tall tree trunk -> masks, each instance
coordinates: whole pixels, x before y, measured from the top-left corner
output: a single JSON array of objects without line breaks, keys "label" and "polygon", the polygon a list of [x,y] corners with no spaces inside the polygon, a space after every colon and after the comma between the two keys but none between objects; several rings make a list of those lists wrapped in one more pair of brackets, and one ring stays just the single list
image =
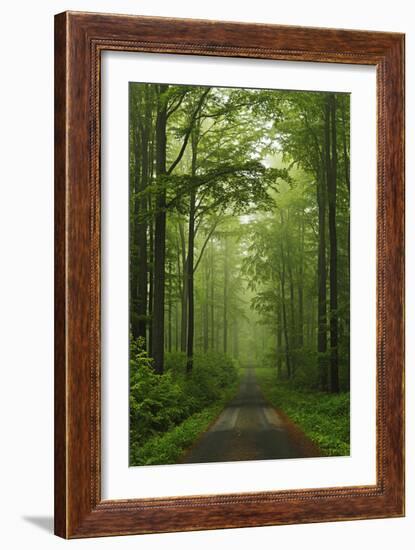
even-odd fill
[{"label": "tall tree trunk", "polygon": [[228,300],[229,282],[228,259],[228,239],[225,234],[224,257],[224,291],[223,314],[223,350],[225,355],[227,353],[228,335]]},{"label": "tall tree trunk", "polygon": [[187,322],[188,306],[188,292],[187,288],[188,284],[188,274],[186,250],[185,234],[183,224],[180,220],[179,223],[179,230],[181,246],[181,252],[182,272],[183,276],[182,283],[181,306],[181,329],[180,346],[181,352],[186,353],[187,337],[187,328],[188,320]]},{"label": "tall tree trunk", "polygon": [[330,94],[328,100],[326,113],[330,122],[331,130],[331,158],[329,176],[327,181],[328,185],[329,229],[330,251],[330,388],[331,392],[337,393],[339,390],[338,355],[338,318],[337,279],[337,242],[336,219],[337,172],[337,137],[336,114],[336,99],[334,94]]},{"label": "tall tree trunk", "polygon": [[[147,349],[150,356],[152,356],[152,337],[153,331],[152,327],[153,309],[154,283],[154,200],[149,192],[147,202],[147,210],[149,214],[148,221],[148,254],[147,252],[148,263],[148,321],[147,325],[148,339]],[[153,123],[151,136],[149,142],[149,181],[154,182],[154,168],[155,146],[155,126]]]},{"label": "tall tree trunk", "polygon": [[[148,299],[148,315],[149,319],[148,332],[148,352],[150,356],[152,356],[153,344],[153,307],[154,299],[153,301],[154,291],[154,221],[152,216],[149,223],[149,237],[148,260],[148,274],[149,278]],[[148,198],[149,205],[149,209],[152,210],[152,199],[150,195]]]},{"label": "tall tree trunk", "polygon": [[151,128],[151,117],[152,105],[149,86],[146,86],[144,93],[144,115],[141,126],[141,184],[140,188],[141,196],[139,199],[140,205],[137,227],[138,269],[137,303],[138,325],[138,335],[146,341],[147,323],[148,276],[147,245],[147,198],[144,193],[149,183],[149,148],[150,144],[149,139]]},{"label": "tall tree trunk", "polygon": [[288,243],[287,241],[287,267],[289,283],[290,301],[290,329],[291,339],[290,337],[291,345],[290,344],[291,352],[291,366],[293,376],[295,373],[297,361],[295,356],[297,344],[297,337],[295,319],[295,308],[294,287],[294,283],[292,265],[291,266],[292,260],[289,252]]},{"label": "tall tree trunk", "polygon": [[238,320],[236,317],[235,319],[232,326],[233,338],[233,357],[238,360],[239,354],[239,335],[238,324]]},{"label": "tall tree trunk", "polygon": [[213,351],[215,348],[215,327],[214,323],[215,319],[214,310],[215,303],[214,302],[215,297],[214,286],[214,281],[215,283],[214,276],[215,273],[214,268],[214,247],[212,241],[210,249],[210,270],[211,274],[210,281],[210,312],[211,322],[210,320],[211,328],[211,350]]},{"label": "tall tree trunk", "polygon": [[277,372],[278,378],[281,378],[282,370],[282,326],[281,303],[281,299],[280,295],[278,301],[277,324],[277,331],[276,362]]},{"label": "tall tree trunk", "polygon": [[[287,378],[291,379],[292,373],[291,366],[290,349],[287,318],[286,307],[285,283],[286,275],[285,256],[283,242],[281,236],[280,239],[281,267],[279,275],[280,277],[281,301],[282,303],[282,313],[284,333],[285,345],[285,358],[286,362]],[[284,220],[283,211],[280,209],[281,228],[285,227],[284,226]]]},{"label": "tall tree trunk", "polygon": [[303,215],[301,215],[300,226],[300,258],[299,262],[298,285],[298,346],[301,351],[304,346],[304,222]]},{"label": "tall tree trunk", "polygon": [[163,372],[164,364],[164,316],[165,270],[166,228],[166,191],[164,178],[166,175],[166,140],[167,110],[165,98],[165,93],[168,87],[167,85],[159,85],[159,104],[156,125],[156,170],[158,185],[156,200],[156,206],[154,236],[154,295],[152,328],[153,332],[152,353],[155,371],[160,374]]},{"label": "tall tree trunk", "polygon": [[179,324],[178,307],[178,303],[176,300],[175,307],[175,351],[177,352],[179,348]]},{"label": "tall tree trunk", "polygon": [[349,148],[348,141],[348,137],[346,133],[346,118],[345,99],[344,95],[340,103],[342,124],[341,123],[342,133],[343,159],[344,163],[345,180],[348,191],[350,191],[350,167],[349,154],[348,152]]},{"label": "tall tree trunk", "polygon": [[209,348],[209,272],[208,263],[206,257],[203,263],[204,271],[204,288],[205,292],[203,306],[203,347],[204,353],[207,353]]},{"label": "tall tree trunk", "polygon": [[[350,100],[346,95],[342,95],[340,104],[341,108],[341,123],[342,137],[343,155],[344,173],[347,191],[348,191],[348,205],[350,208],[350,159],[349,155],[350,143],[350,133],[346,131],[346,123],[347,119],[345,102]],[[347,223],[347,268],[349,274],[350,272],[350,216],[348,216]],[[346,317],[345,322],[346,328],[345,333],[350,335],[350,320],[349,307],[348,310],[348,314]]]},{"label": "tall tree trunk", "polygon": [[283,326],[283,330],[285,342],[285,359],[287,375],[287,378],[291,378],[292,373],[291,368],[290,351],[288,331],[288,327],[286,310],[285,291],[285,268],[283,267],[280,273],[280,282],[282,301],[282,310]]},{"label": "tall tree trunk", "polygon": [[138,99],[137,95],[131,92],[130,101],[131,101],[130,108],[133,115],[131,122],[133,129],[131,137],[132,141],[132,148],[134,157],[132,185],[133,183],[133,194],[132,205],[133,214],[130,227],[131,243],[131,249],[135,255],[130,260],[131,264],[130,295],[131,304],[130,315],[130,320],[132,336],[137,339],[140,335],[140,328],[138,307],[139,293],[139,269],[138,228],[139,224],[140,202],[139,198],[142,162],[142,158],[140,154],[141,147],[140,130],[139,131]]},{"label": "tall tree trunk", "polygon": [[172,349],[172,292],[172,271],[171,260],[169,260],[168,265],[168,329],[167,348],[169,353],[171,353]]},{"label": "tall tree trunk", "polygon": [[188,250],[187,263],[187,286],[188,296],[187,300],[188,304],[188,316],[187,339],[187,364],[186,368],[187,372],[191,371],[193,367],[194,326],[194,248],[195,226],[195,203],[196,199],[194,190],[193,188],[190,194],[189,219]]},{"label": "tall tree trunk", "polygon": [[327,298],[326,281],[327,277],[326,260],[326,195],[324,182],[327,178],[327,173],[330,164],[329,153],[330,131],[327,119],[325,122],[325,175],[322,171],[317,179],[318,225],[318,234],[319,238],[318,249],[318,332],[317,345],[320,388],[324,391],[328,390],[327,353]]},{"label": "tall tree trunk", "polygon": [[[188,242],[187,269],[188,310],[187,345],[187,361],[186,368],[187,372],[191,372],[193,365],[194,339],[194,328],[195,322],[194,317],[194,269],[195,225],[196,203],[196,188],[193,184],[190,191],[189,204]],[[196,175],[197,159],[197,151],[199,136],[199,127],[197,124],[191,135],[192,156],[191,167],[192,182]]]}]

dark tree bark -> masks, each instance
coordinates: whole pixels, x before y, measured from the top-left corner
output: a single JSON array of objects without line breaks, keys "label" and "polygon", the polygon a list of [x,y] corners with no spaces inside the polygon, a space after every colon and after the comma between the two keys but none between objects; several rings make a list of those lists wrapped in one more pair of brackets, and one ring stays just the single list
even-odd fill
[{"label": "dark tree bark", "polygon": [[317,183],[318,222],[318,234],[319,238],[318,251],[318,333],[317,344],[320,388],[324,391],[328,390],[327,352],[327,295],[326,282],[327,278],[326,255],[326,192],[324,183],[327,178],[327,171],[330,163],[329,158],[330,131],[327,119],[325,122],[325,137],[324,158],[326,173],[320,172]]},{"label": "dark tree bark", "polygon": [[[152,356],[153,344],[153,312],[154,280],[154,222],[151,216],[149,223],[149,232],[148,263],[148,276],[149,280],[148,299],[148,315],[149,319],[148,334],[148,352],[150,356]],[[148,198],[149,208],[151,212],[153,206],[151,196],[149,196]]]},{"label": "dark tree bark", "polygon": [[212,352],[215,348],[215,324],[214,326],[215,318],[215,314],[214,316],[215,310],[215,293],[214,284],[215,282],[214,277],[215,273],[214,266],[214,250],[212,242],[210,253],[210,270],[211,274],[210,281],[210,314],[211,322],[210,320],[211,328],[211,346]]},{"label": "dark tree bark", "polygon": [[141,169],[141,157],[140,153],[141,147],[141,143],[139,125],[139,118],[137,105],[138,101],[137,95],[131,91],[130,100],[130,107],[133,117],[131,124],[133,128],[131,137],[134,162],[133,163],[133,176],[132,180],[133,194],[133,205],[132,203],[133,216],[130,227],[131,243],[131,249],[134,255],[130,260],[131,264],[130,293],[130,318],[131,330],[133,338],[138,338],[140,334],[139,318],[138,307],[139,293],[138,289],[139,285],[138,281],[139,273],[137,266],[139,260],[138,241],[138,232],[137,228],[139,224],[138,219],[139,216],[140,202],[138,195],[140,191]]},{"label": "dark tree bark", "polygon": [[279,378],[281,378],[282,372],[282,326],[281,303],[281,299],[279,295],[278,300],[277,323],[277,337],[276,356],[276,360],[277,374]]},{"label": "dark tree bark", "polygon": [[288,238],[287,240],[287,267],[289,284],[290,302],[290,332],[291,336],[290,340],[291,342],[290,346],[291,350],[291,366],[292,374],[295,374],[296,366],[296,360],[295,353],[297,345],[297,338],[295,318],[295,306],[294,287],[294,283],[292,265],[292,261],[288,244]]},{"label": "dark tree bark", "polygon": [[224,298],[223,307],[223,350],[225,354],[227,353],[228,337],[228,293],[229,279],[228,256],[228,242],[227,237],[225,234],[224,257],[224,293],[223,300]]},{"label": "dark tree bark", "polygon": [[204,353],[207,353],[209,348],[209,270],[208,265],[206,259],[203,263],[204,269],[204,287],[205,293],[203,307],[203,347]]},{"label": "dark tree bark", "polygon": [[147,199],[144,193],[149,183],[149,154],[152,110],[151,103],[151,92],[149,86],[146,86],[144,92],[144,116],[141,125],[141,185],[139,189],[141,196],[139,199],[139,212],[137,218],[137,226],[138,272],[137,303],[138,325],[138,335],[146,341],[147,323],[148,278],[147,241]]},{"label": "dark tree bark", "polygon": [[298,282],[298,345],[299,349],[302,349],[304,345],[304,222],[303,215],[301,215],[300,226],[300,257],[299,261]]},{"label": "dark tree bark", "polygon": [[182,222],[179,222],[179,231],[181,247],[181,255],[182,273],[181,304],[181,321],[180,342],[180,346],[181,352],[186,353],[187,335],[187,318],[188,308],[187,304],[188,294],[187,286],[188,278],[187,264],[186,249],[185,234]]},{"label": "dark tree bark", "polygon": [[[148,222],[148,246],[147,250],[148,282],[148,301],[147,299],[148,317],[147,329],[148,335],[148,342],[147,349],[150,356],[152,356],[152,327],[154,284],[154,215],[154,202],[151,194],[149,192],[147,202]],[[154,164],[155,152],[155,125],[153,122],[149,148],[149,181],[154,182],[154,174],[155,168]],[[153,103],[154,101],[154,90],[153,92]]]},{"label": "dark tree bark", "polygon": [[350,163],[348,151],[349,149],[348,141],[348,137],[346,133],[346,120],[345,97],[343,97],[340,102],[341,112],[341,117],[342,125],[341,123],[342,133],[342,138],[343,156],[344,164],[345,180],[348,191],[350,191]]},{"label": "dark tree bark", "polygon": [[[345,103],[347,97],[343,96],[340,101],[341,113],[342,144],[343,152],[344,174],[347,189],[350,197],[350,165],[349,150],[350,136],[346,132],[346,114]],[[347,263],[349,271],[350,269],[350,219],[348,219],[347,224],[347,233],[348,237],[347,246]]]},{"label": "dark tree bark", "polygon": [[[196,198],[196,187],[192,185],[190,193],[189,204],[188,239],[187,272],[187,289],[188,293],[187,297],[188,307],[187,345],[187,358],[186,371],[191,373],[193,366],[194,338],[194,273],[195,269],[194,262],[195,230]],[[197,151],[199,136],[199,124],[192,132],[191,139],[192,150],[191,171],[192,178],[196,177],[197,157]]]},{"label": "dark tree bark", "polygon": [[[286,275],[285,256],[283,242],[280,238],[281,269],[279,274],[280,278],[281,297],[282,309],[283,328],[285,343],[285,358],[286,362],[287,378],[291,378],[292,374],[291,365],[290,349],[288,329],[286,306],[286,296],[285,291]],[[283,229],[284,225],[284,221],[283,210],[280,211],[281,226]]]},{"label": "dark tree bark", "polygon": [[336,393],[339,391],[338,351],[338,318],[337,279],[337,245],[336,212],[337,178],[337,136],[336,113],[336,99],[334,94],[330,94],[327,101],[326,115],[329,121],[331,130],[330,165],[327,181],[329,220],[330,261],[330,388],[331,392]]},{"label": "dark tree bark", "polygon": [[173,308],[172,301],[172,266],[171,259],[168,263],[168,326],[167,349],[170,354],[172,350],[172,306]]},{"label": "dark tree bark", "polygon": [[177,352],[179,349],[179,327],[178,302],[176,302],[175,305],[175,351]]},{"label": "dark tree bark", "polygon": [[193,369],[193,355],[194,333],[194,257],[195,217],[195,203],[196,199],[194,190],[193,188],[190,194],[189,217],[188,253],[187,262],[187,276],[188,306],[188,316],[187,339],[187,364],[186,369],[188,373]]},{"label": "dark tree bark", "polygon": [[167,115],[166,101],[164,97],[168,87],[167,85],[159,85],[158,89],[159,93],[159,103],[156,124],[156,173],[158,181],[158,187],[156,199],[155,228],[154,226],[154,289],[152,330],[153,334],[152,349],[152,353],[155,371],[160,374],[163,372],[164,360],[164,303],[165,281],[166,219],[166,194],[165,183],[163,179],[166,175],[166,137]]}]

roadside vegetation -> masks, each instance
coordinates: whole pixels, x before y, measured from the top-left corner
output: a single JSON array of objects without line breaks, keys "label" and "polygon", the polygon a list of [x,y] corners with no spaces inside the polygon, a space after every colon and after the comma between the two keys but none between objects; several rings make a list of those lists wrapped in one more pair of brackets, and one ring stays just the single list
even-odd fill
[{"label": "roadside vegetation", "polygon": [[269,366],[267,371],[258,370],[266,396],[304,429],[325,454],[348,454],[349,420],[348,404],[350,347],[350,95],[345,93],[190,86],[131,82],[129,86],[129,174],[130,432],[130,465],[176,463],[234,394],[238,385],[238,364]]},{"label": "roadside vegetation", "polygon": [[256,376],[261,389],[266,399],[276,408],[281,410],[295,423],[301,428],[304,432],[319,448],[323,456],[348,456],[350,452],[350,434],[349,430],[350,392],[342,392],[336,394],[318,391],[308,388],[303,384],[299,386],[287,380],[278,379],[275,369],[268,367],[256,368]]},{"label": "roadside vegetation", "polygon": [[178,352],[167,353],[165,359],[165,372],[161,375],[155,373],[152,364],[152,360],[143,348],[143,342],[139,340],[132,340],[130,351],[130,446],[130,465],[170,464],[178,462],[183,452],[209,425],[218,415],[224,406],[235,394],[239,381],[239,373],[235,361],[220,353],[195,354],[192,372],[186,374],[186,354]]}]

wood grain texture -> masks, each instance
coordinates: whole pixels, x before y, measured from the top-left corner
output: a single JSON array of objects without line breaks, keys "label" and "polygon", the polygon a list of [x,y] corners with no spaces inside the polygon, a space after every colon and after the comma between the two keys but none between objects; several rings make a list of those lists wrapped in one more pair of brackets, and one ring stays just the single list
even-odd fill
[{"label": "wood grain texture", "polygon": [[[404,36],[399,34],[144,17],[66,12],[55,17],[55,510],[55,533],[68,538],[328,521],[399,516],[404,515],[404,320]],[[116,50],[375,65],[377,69],[378,132],[377,231],[377,483],[373,486],[257,493],[111,501],[101,501],[100,454],[100,52]]]}]

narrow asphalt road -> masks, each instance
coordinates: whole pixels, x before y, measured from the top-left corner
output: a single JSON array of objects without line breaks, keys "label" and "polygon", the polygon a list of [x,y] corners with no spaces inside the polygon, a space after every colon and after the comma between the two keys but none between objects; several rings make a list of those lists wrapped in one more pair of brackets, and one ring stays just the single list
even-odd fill
[{"label": "narrow asphalt road", "polygon": [[292,431],[273,407],[266,402],[256,380],[254,368],[247,368],[244,375],[237,395],[224,409],[210,429],[202,435],[188,451],[183,458],[182,463],[194,463],[273,459],[294,458],[301,458],[312,455],[305,453],[303,441],[298,442],[298,437],[293,437]]}]

